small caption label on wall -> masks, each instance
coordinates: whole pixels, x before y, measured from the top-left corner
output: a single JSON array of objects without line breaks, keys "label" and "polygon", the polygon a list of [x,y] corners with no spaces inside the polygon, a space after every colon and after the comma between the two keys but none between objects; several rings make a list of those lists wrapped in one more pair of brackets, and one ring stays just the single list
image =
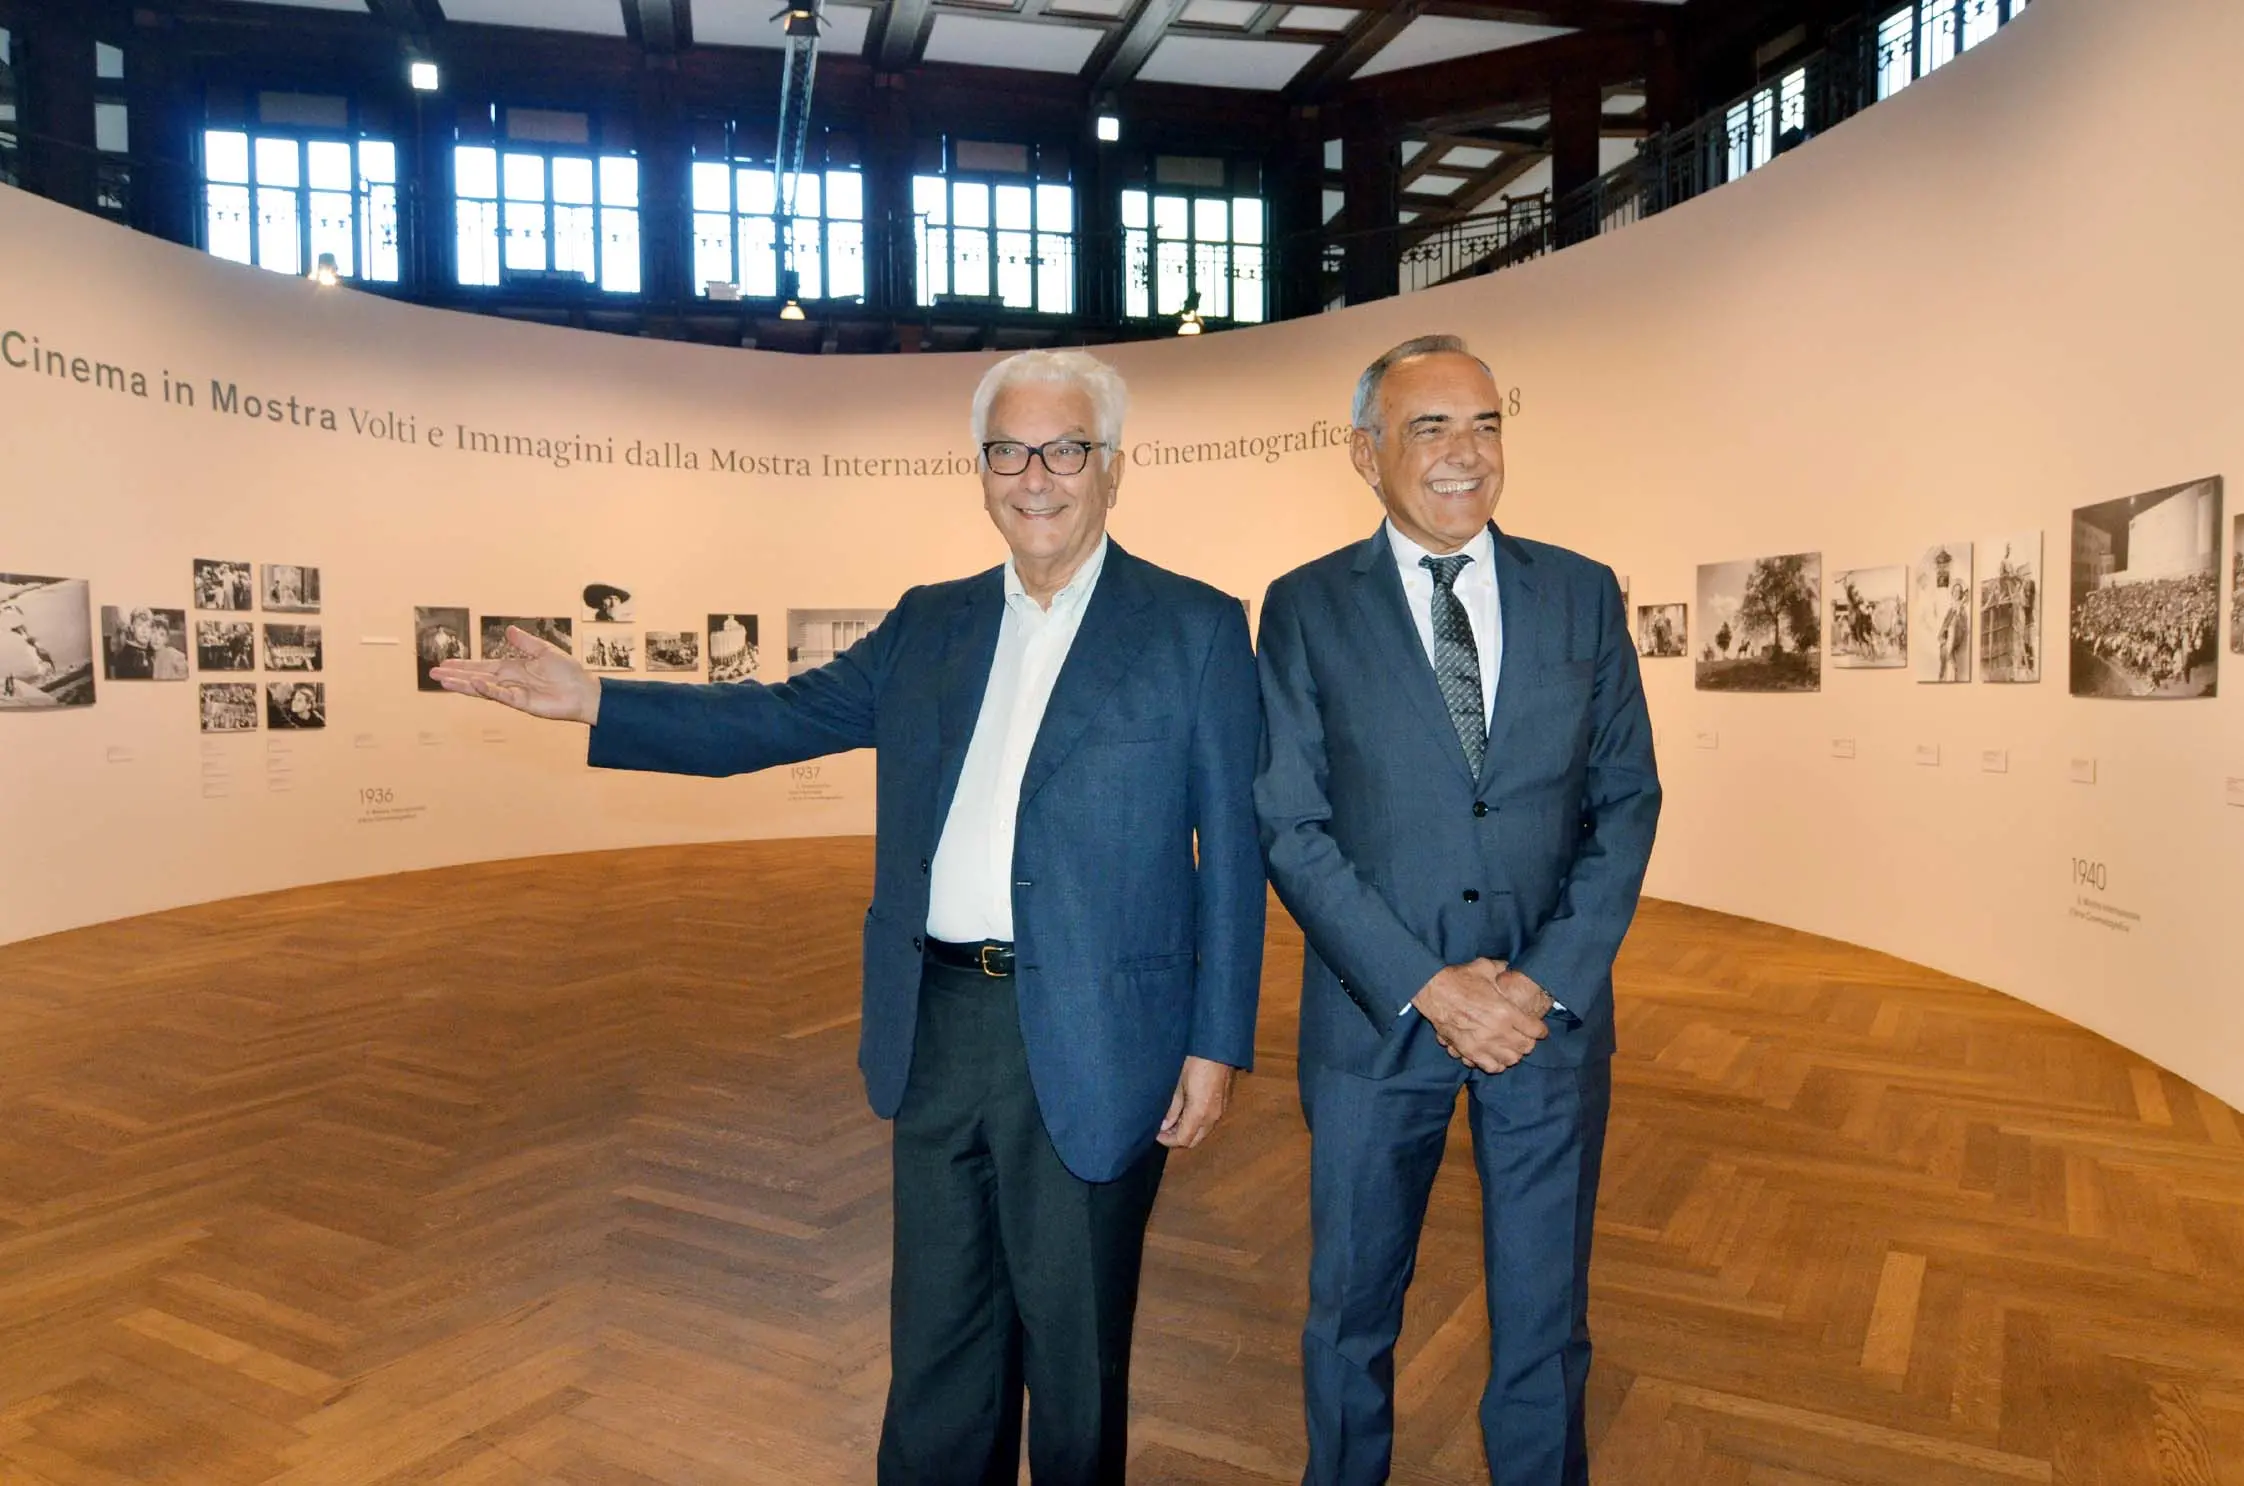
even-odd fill
[{"label": "small caption label on wall", "polygon": [[380,646],[395,647],[401,643],[397,637],[391,636],[360,636],[360,642],[362,646]]},{"label": "small caption label on wall", "polygon": [[486,744],[506,744],[509,740],[509,736],[503,728],[495,727],[484,727],[481,731],[481,740]]},{"label": "small caption label on wall", "polygon": [[225,777],[203,779],[201,786],[202,797],[208,799],[225,798],[231,795],[230,779]]},{"label": "small caption label on wall", "polygon": [[362,749],[371,749],[378,746],[377,735],[369,732],[361,732],[354,735],[353,743],[355,748]]},{"label": "small caption label on wall", "polygon": [[2229,777],[2226,782],[2226,794],[2228,806],[2244,808],[2244,777]]},{"label": "small caption label on wall", "polygon": [[105,751],[106,762],[113,765],[129,765],[136,762],[136,753],[131,747],[122,745],[108,745]]},{"label": "small caption label on wall", "polygon": [[1856,740],[1849,738],[1836,738],[1831,740],[1830,751],[1832,757],[1839,759],[1854,759],[1857,755]]},{"label": "small caption label on wall", "polygon": [[2008,750],[1990,749],[1981,751],[1980,764],[1982,772],[1993,774],[2007,774],[2009,767]]},{"label": "small caption label on wall", "polygon": [[1695,735],[1695,745],[1698,749],[1707,750],[1715,750],[1719,748],[1719,733],[1712,731],[1698,731]]},{"label": "small caption label on wall", "polygon": [[2098,761],[2092,757],[2075,757],[2070,760],[2069,769],[2070,780],[2076,784],[2093,785],[2097,783],[2098,773]]},{"label": "small caption label on wall", "polygon": [[445,734],[425,730],[418,733],[419,744],[424,747],[440,747],[445,745],[446,741]]},{"label": "small caption label on wall", "polygon": [[1939,767],[1941,763],[1941,749],[1939,744],[1921,744],[1915,748],[1915,761],[1919,767]]}]

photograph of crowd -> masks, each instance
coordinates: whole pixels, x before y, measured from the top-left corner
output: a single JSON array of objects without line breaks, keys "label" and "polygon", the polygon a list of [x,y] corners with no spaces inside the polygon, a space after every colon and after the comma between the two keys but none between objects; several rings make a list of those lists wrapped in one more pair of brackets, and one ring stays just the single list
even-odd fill
[{"label": "photograph of crowd", "polygon": [[41,710],[92,705],[95,700],[92,617],[89,584],[83,580],[0,573],[0,710]]},{"label": "photograph of crowd", "polygon": [[2034,532],[1983,542],[1977,618],[1979,637],[1980,680],[1991,683],[2028,683],[2040,681],[2042,534]]},{"label": "photograph of crowd", "polygon": [[574,654],[573,620],[567,617],[487,616],[480,620],[481,656],[486,660],[528,658],[528,653],[510,644],[507,635],[509,628],[517,628],[569,654]]},{"label": "photograph of crowd", "polygon": [[100,610],[105,680],[139,680],[184,681],[189,677],[186,611],[143,607],[127,609],[106,605]]},{"label": "photograph of crowd", "polygon": [[583,660],[586,669],[593,671],[632,671],[636,664],[636,636],[628,632],[590,631],[587,636]]},{"label": "photograph of crowd", "polygon": [[611,584],[593,583],[583,589],[584,619],[595,623],[629,623],[635,619],[635,608],[631,591]]},{"label": "photograph of crowd", "polygon": [[1787,692],[1820,690],[1822,652],[1820,554],[1808,553],[1699,566],[1697,596],[1700,637],[1694,676],[1696,689],[1715,691]]},{"label": "photograph of crowd", "polygon": [[649,631],[644,634],[648,672],[693,672],[699,670],[701,637],[697,632]]},{"label": "photograph of crowd", "polygon": [[1972,662],[1971,645],[1973,546],[1969,543],[1940,543],[1926,550],[1913,567],[1911,624],[1916,637],[1914,674],[1919,682],[1939,684],[1964,683],[1971,679]]},{"label": "photograph of crowd", "polygon": [[465,607],[416,607],[414,613],[415,659],[418,690],[440,693],[445,688],[431,679],[430,673],[435,666],[447,660],[469,658],[468,642],[470,637],[469,612]]},{"label": "photograph of crowd", "polygon": [[1637,606],[1637,645],[1639,656],[1647,658],[1686,658],[1688,654],[1687,603]]},{"label": "photograph of crowd", "polygon": [[201,671],[243,672],[256,670],[255,627],[251,621],[203,620],[197,622],[196,645],[196,668]]},{"label": "photograph of crowd", "polygon": [[248,562],[204,559],[195,559],[193,565],[194,608],[205,611],[246,611],[255,608],[251,583],[252,567]]},{"label": "photograph of crowd", "polygon": [[709,614],[707,623],[709,678],[711,682],[734,683],[754,678],[759,666],[759,622],[756,614]]},{"label": "photograph of crowd", "polygon": [[263,607],[268,611],[295,613],[318,613],[321,607],[319,568],[301,565],[265,564],[262,570]]},{"label": "photograph of crowd", "polygon": [[1900,668],[1907,664],[1908,571],[1902,566],[1845,571],[1835,576],[1831,609],[1831,652],[1834,666],[1841,668]]},{"label": "photograph of crowd", "polygon": [[200,690],[201,731],[205,733],[244,732],[257,730],[259,707],[258,688],[254,682],[201,683]]},{"label": "photograph of crowd", "polygon": [[320,625],[266,623],[263,628],[266,651],[265,669],[269,671],[316,672],[323,670],[323,648],[322,629]]},{"label": "photograph of crowd", "polygon": [[825,664],[871,633],[886,616],[886,609],[857,609],[853,610],[788,610],[788,676],[795,677]]},{"label": "photograph of crowd", "polygon": [[279,681],[266,684],[266,706],[267,726],[272,729],[323,729],[326,725],[324,698],[324,683],[303,681]]},{"label": "photograph of crowd", "polygon": [[2219,542],[2223,485],[2217,476],[2076,509],[2073,515],[2069,690],[2073,696],[2128,699],[2183,699],[2215,696],[2219,647]]}]

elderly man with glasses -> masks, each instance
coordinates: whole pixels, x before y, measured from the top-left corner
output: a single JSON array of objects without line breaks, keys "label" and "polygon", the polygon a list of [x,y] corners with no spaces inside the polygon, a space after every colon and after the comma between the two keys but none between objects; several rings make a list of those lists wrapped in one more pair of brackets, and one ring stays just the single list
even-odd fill
[{"label": "elderly man with glasses", "polygon": [[591,726],[590,762],[603,766],[722,776],[857,748],[878,749],[878,834],[873,898],[864,924],[861,1065],[875,1112],[894,1120],[892,1378],[877,1464],[883,1486],[979,1486],[1017,1479],[1026,1388],[1031,1476],[1042,1486],[1123,1480],[1130,1338],[1146,1227],[1168,1150],[1197,1146],[1225,1111],[1233,1073],[1252,1061],[1265,902],[1252,792],[1262,724],[1247,628],[1238,600],[1127,554],[1105,534],[1125,467],[1119,445],[1127,392],[1115,371],[1081,352],[1024,352],[993,367],[972,402],[985,508],[1012,555],[981,575],[910,590],[877,630],[829,664],[778,686],[650,683],[593,677],[563,653],[516,629],[509,637],[530,659],[446,663],[433,673],[447,688]]}]

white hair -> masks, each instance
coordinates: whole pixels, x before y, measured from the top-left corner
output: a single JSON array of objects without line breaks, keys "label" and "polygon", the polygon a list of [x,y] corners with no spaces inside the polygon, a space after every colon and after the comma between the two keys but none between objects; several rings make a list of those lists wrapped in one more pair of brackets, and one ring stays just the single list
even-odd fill
[{"label": "white hair", "polygon": [[1119,446],[1129,397],[1122,377],[1113,367],[1080,350],[1029,350],[1009,356],[992,367],[979,384],[972,400],[971,425],[976,450],[986,441],[990,409],[1001,392],[1014,385],[1029,383],[1078,387],[1088,395],[1095,411],[1097,440],[1111,450]]},{"label": "white hair", "polygon": [[1386,375],[1394,366],[1406,360],[1436,354],[1458,354],[1471,358],[1493,379],[1487,363],[1471,352],[1461,337],[1445,334],[1420,336],[1397,345],[1372,362],[1361,375],[1356,386],[1351,409],[1351,424],[1378,437],[1383,431],[1379,419],[1378,398]]}]

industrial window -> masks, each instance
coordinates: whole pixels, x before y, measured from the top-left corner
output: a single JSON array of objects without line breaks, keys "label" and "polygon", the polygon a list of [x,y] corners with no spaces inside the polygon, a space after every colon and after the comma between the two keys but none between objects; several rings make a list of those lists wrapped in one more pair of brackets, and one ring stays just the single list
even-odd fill
[{"label": "industrial window", "polygon": [[204,247],[216,256],[290,275],[309,275],[330,254],[338,276],[376,283],[398,283],[401,269],[396,150],[389,140],[319,135],[261,127],[254,130],[210,129],[203,136]]},{"label": "industrial window", "polygon": [[1051,314],[1072,314],[1075,302],[1075,200],[1064,153],[1053,149],[965,140],[946,140],[912,179],[918,304],[983,300],[1011,308]]},{"label": "industrial window", "polygon": [[[632,154],[563,148],[522,139],[518,133],[502,144],[459,144],[453,149],[457,280],[463,285],[492,286],[580,279],[608,293],[634,294],[642,288],[639,164]],[[581,116],[537,113],[536,128],[542,130]],[[508,110],[510,131],[529,112]]]},{"label": "industrial window", "polygon": [[827,155],[823,167],[810,161],[793,179],[791,265],[784,262],[778,228],[783,206],[780,175],[769,158],[752,158],[752,148],[729,134],[711,158],[694,160],[691,169],[694,269],[696,293],[707,294],[711,284],[734,286],[746,298],[776,298],[782,294],[781,272],[790,265],[798,278],[794,292],[804,299],[862,299],[867,293],[864,178],[861,170],[838,159],[826,140],[813,140],[811,148]]},{"label": "industrial window", "polygon": [[1993,36],[1998,29],[2027,9],[2028,0],[1915,0],[1889,13],[1879,23],[1876,37],[1878,96],[1881,101]]}]

